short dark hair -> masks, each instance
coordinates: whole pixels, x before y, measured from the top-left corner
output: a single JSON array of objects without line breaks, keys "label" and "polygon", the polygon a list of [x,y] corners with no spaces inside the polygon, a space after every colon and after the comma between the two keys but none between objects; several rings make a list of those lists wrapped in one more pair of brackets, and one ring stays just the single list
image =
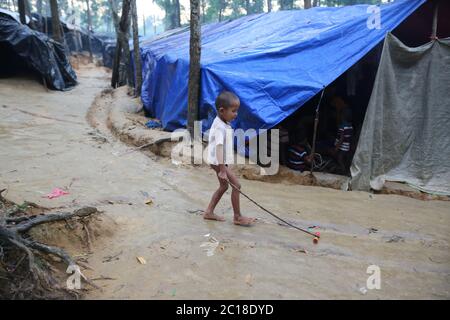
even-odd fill
[{"label": "short dark hair", "polygon": [[232,106],[232,105],[236,103],[240,103],[240,101],[238,97],[233,93],[229,91],[222,91],[216,99],[215,103],[217,111],[221,108],[228,108]]}]

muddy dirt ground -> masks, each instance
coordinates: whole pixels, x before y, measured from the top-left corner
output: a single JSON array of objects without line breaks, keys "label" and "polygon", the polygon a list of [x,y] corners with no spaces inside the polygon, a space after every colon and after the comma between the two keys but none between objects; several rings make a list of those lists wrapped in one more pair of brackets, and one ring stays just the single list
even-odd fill
[{"label": "muddy dirt ground", "polygon": [[[90,111],[91,122],[95,127],[89,125],[86,116],[96,96],[108,87],[109,75],[104,69],[91,66],[80,66],[78,73],[80,84],[69,92],[48,92],[32,78],[0,79],[0,189],[7,188],[6,197],[16,202],[31,201],[46,207],[94,205],[117,223],[115,232],[96,239],[87,264],[93,269],[85,271],[103,290],[90,290],[86,299],[255,299],[399,299],[450,299],[450,201],[423,201],[396,195],[375,195],[363,192],[347,192],[325,188],[241,180],[243,190],[284,218],[302,227],[316,226],[323,238],[315,246],[310,238],[293,229],[282,226],[245,199],[240,199],[243,213],[260,219],[252,229],[233,226],[229,193],[219,204],[217,212],[227,217],[225,222],[203,221],[200,211],[205,208],[217,183],[212,172],[205,168],[175,166],[169,160],[136,152],[120,155],[131,149],[112,135],[106,125],[108,102],[95,105]],[[369,265],[378,265],[381,271],[381,289],[364,290],[368,276],[366,272]],[[67,188],[70,194],[51,200],[42,198],[55,187]],[[210,254],[206,251],[205,243],[211,243]],[[145,258],[145,264],[138,263],[137,257]],[[154,201],[149,204],[144,203],[150,198]],[[71,247],[62,242],[61,246]]]}]

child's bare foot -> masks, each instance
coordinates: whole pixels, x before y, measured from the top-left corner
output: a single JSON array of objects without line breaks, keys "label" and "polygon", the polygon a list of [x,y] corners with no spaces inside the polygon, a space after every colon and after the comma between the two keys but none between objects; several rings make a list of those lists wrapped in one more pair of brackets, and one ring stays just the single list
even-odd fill
[{"label": "child's bare foot", "polygon": [[233,221],[235,225],[246,226],[252,226],[256,219],[255,218],[251,218],[242,216],[235,216]]},{"label": "child's bare foot", "polygon": [[225,221],[225,219],[224,218],[213,213],[209,213],[205,212],[203,216],[204,219],[208,220]]}]

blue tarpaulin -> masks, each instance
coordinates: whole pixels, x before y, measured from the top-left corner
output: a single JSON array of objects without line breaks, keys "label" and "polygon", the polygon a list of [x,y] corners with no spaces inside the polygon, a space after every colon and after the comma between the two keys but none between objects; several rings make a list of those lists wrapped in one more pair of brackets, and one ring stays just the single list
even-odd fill
[{"label": "blue tarpaulin", "polygon": [[[270,129],[290,115],[359,60],[375,46],[391,31],[420,6],[426,0],[398,0],[392,3],[379,6],[379,26],[377,22],[377,9],[368,5],[360,5],[330,8],[318,7],[306,10],[281,11],[247,16],[231,21],[202,25],[201,86],[199,109],[204,131],[209,128],[216,114],[214,103],[216,97],[224,89],[232,91],[239,96],[241,103],[238,117],[232,124],[234,128]],[[171,131],[186,127],[187,119],[189,58],[189,30],[181,29],[168,36],[140,43],[143,63],[143,75],[142,98],[146,110],[153,116],[161,120],[164,129]]]}]

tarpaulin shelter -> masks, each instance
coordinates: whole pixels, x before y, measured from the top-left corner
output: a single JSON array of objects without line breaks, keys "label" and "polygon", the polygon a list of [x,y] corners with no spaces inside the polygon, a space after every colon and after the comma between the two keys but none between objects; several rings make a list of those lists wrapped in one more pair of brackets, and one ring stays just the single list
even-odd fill
[{"label": "tarpaulin shelter", "polygon": [[[0,13],[11,17],[17,21],[17,22],[21,22],[20,19],[20,14],[16,12],[14,12],[0,8]],[[26,15],[25,16],[25,20],[27,24],[30,22],[30,18]]]},{"label": "tarpaulin shelter", "polygon": [[[271,128],[292,114],[318,93],[359,61],[371,50],[385,40],[382,56],[361,131],[351,170],[352,175],[351,188],[360,190],[381,189],[386,180],[404,182],[423,191],[439,194],[450,195],[450,97],[447,92],[450,87],[450,52],[448,39],[430,41],[434,5],[439,1],[400,0],[380,6],[379,28],[370,24],[375,7],[363,5],[334,8],[316,8],[298,11],[285,11],[249,16],[237,20],[202,26],[202,42],[200,120],[204,120],[203,130],[208,129],[215,114],[214,99],[222,89],[234,91],[242,100],[238,119],[232,124],[236,128]],[[189,32],[180,29],[171,35],[143,43],[141,51],[144,63],[142,97],[146,111],[161,119],[165,130],[172,130],[186,126],[189,56],[188,52]],[[450,33],[449,15],[450,2],[440,1],[438,37],[448,37]],[[394,30],[399,39],[389,33]]]},{"label": "tarpaulin shelter", "polygon": [[351,168],[352,176],[351,184],[353,189],[367,190],[372,189],[378,190],[382,189],[386,181],[404,182],[422,191],[450,196],[450,96],[448,92],[450,88],[450,38],[430,42],[418,47],[408,47],[390,33],[386,38],[377,75]]},{"label": "tarpaulin shelter", "polygon": [[31,29],[17,21],[10,16],[0,12],[0,73],[26,67],[39,74],[40,78],[44,80],[47,86],[52,89],[61,90],[65,90],[75,85],[77,77],[68,60],[63,46],[42,33]]},{"label": "tarpaulin shelter", "polygon": [[[450,128],[450,98],[448,91],[450,82],[450,1],[428,1],[404,21],[394,32],[385,38],[382,55],[356,150],[351,168],[352,179],[351,184],[352,189],[365,190],[381,190],[387,181],[403,182],[416,189],[429,193],[443,195],[450,195]],[[434,24],[437,39],[429,41]]]},{"label": "tarpaulin shelter", "polygon": [[[338,7],[317,7],[306,10],[281,11],[247,16],[231,21],[226,21],[202,26],[201,87],[199,113],[205,131],[209,127],[216,113],[214,103],[219,92],[225,89],[235,92],[242,101],[238,119],[232,124],[234,128],[269,129],[290,115],[354,64],[382,40],[392,30],[419,7],[426,0],[398,0],[378,7],[365,5]],[[189,32],[186,31],[140,44],[143,63],[143,75],[142,98],[145,108],[151,115],[161,119],[164,128],[169,131],[186,126],[189,58]]]}]

